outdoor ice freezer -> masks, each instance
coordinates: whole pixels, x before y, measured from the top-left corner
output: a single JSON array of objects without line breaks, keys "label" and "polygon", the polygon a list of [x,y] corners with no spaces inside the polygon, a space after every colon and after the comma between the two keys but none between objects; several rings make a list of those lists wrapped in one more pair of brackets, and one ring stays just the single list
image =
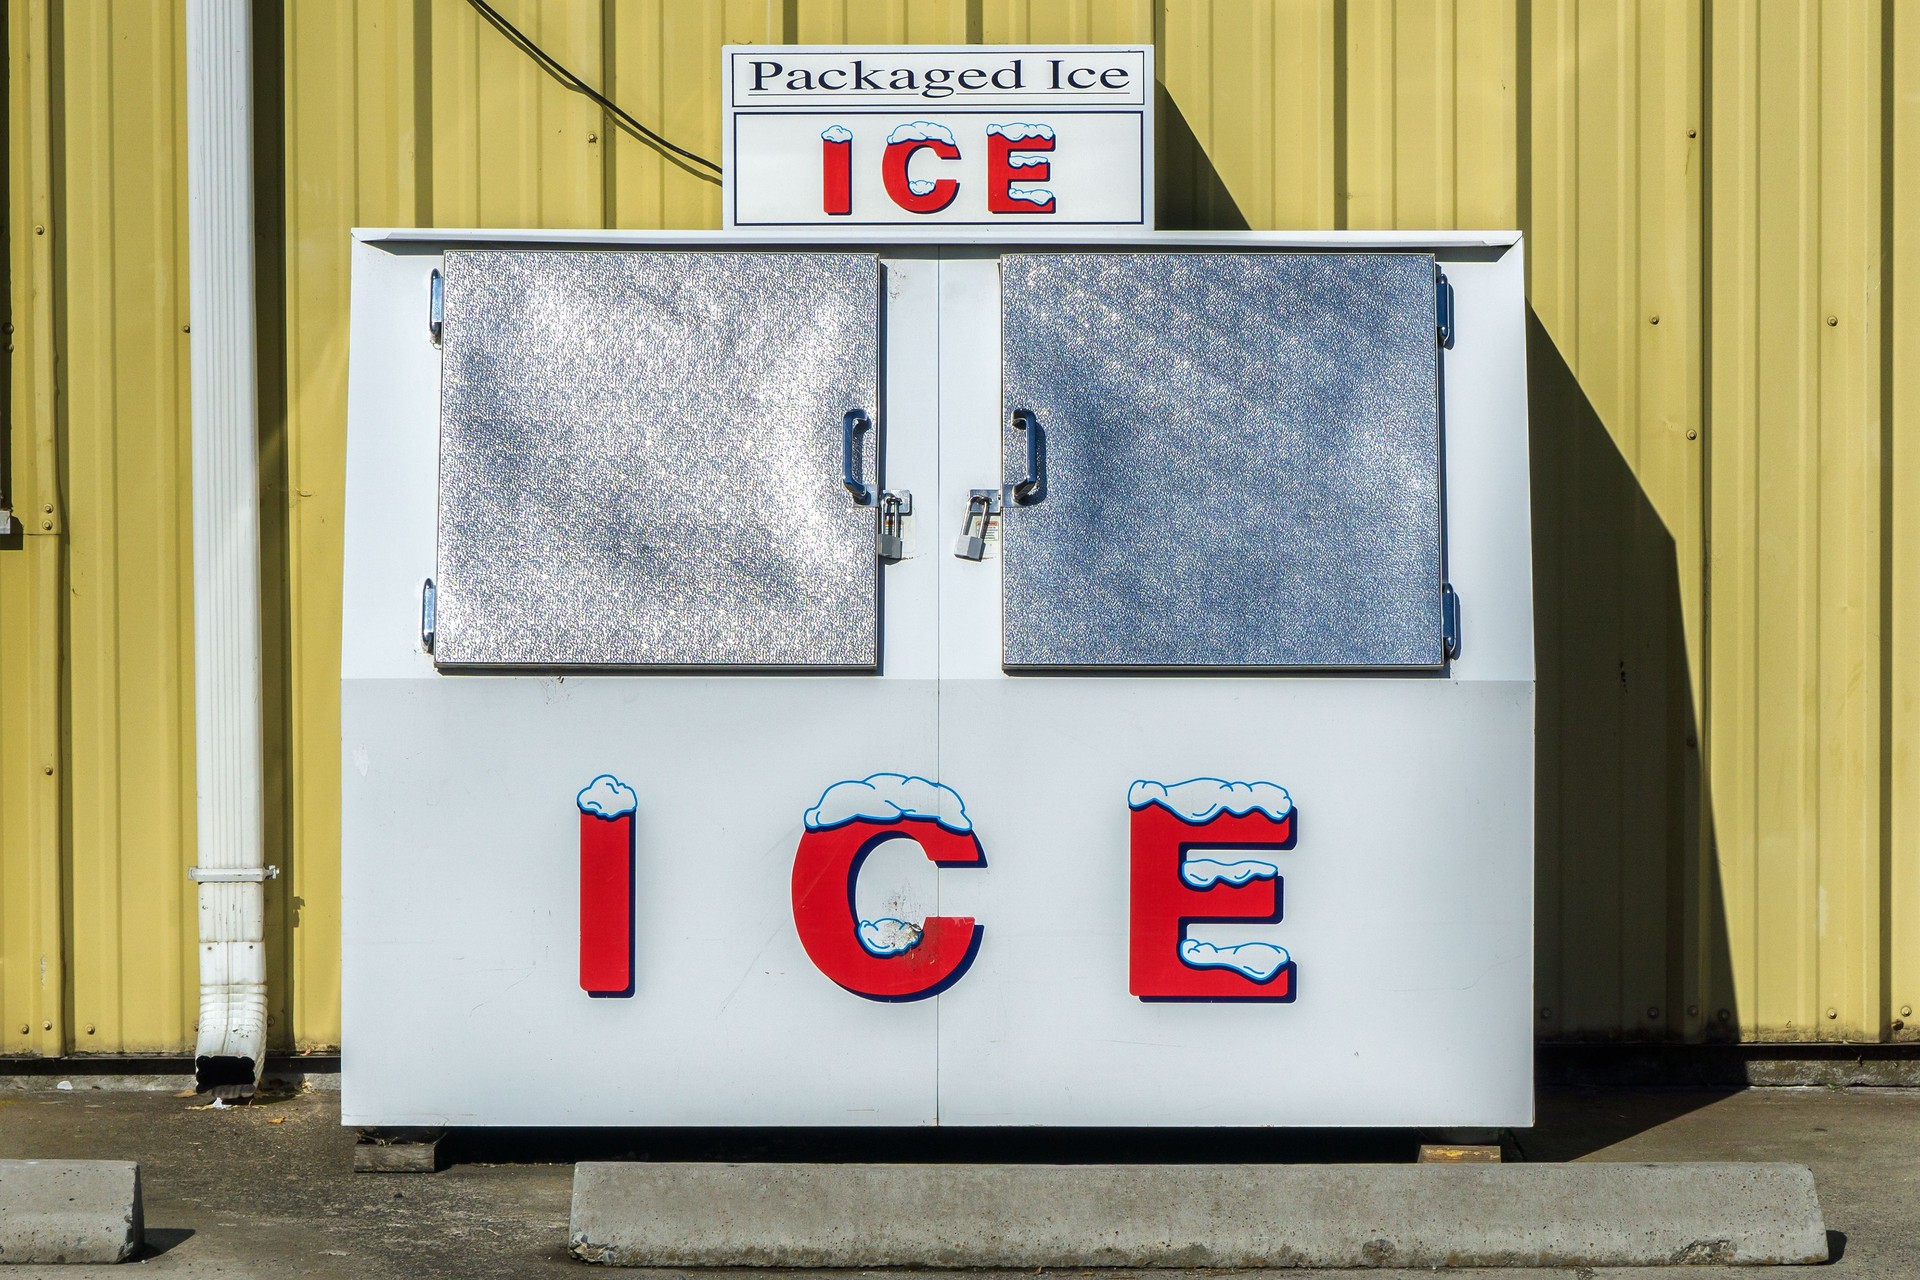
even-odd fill
[{"label": "outdoor ice freezer", "polygon": [[354,246],[343,655],[344,1121],[358,1125],[1519,1125],[1531,1122],[1534,698],[1521,244],[1516,234],[1075,232],[1023,243],[938,235],[863,244],[815,233],[474,233],[362,231]]}]

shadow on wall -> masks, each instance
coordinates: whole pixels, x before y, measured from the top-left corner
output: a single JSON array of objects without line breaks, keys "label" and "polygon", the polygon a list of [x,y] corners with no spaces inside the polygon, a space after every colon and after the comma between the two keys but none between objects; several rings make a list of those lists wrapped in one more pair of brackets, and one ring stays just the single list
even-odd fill
[{"label": "shadow on wall", "polygon": [[[1733,1041],[1740,1025],[1718,872],[1701,789],[1699,738],[1687,661],[1676,544],[1538,316],[1528,309],[1528,342],[1538,696],[1536,763],[1536,1036],[1544,1041]],[[1243,230],[1249,225],[1180,109],[1158,86],[1157,204],[1161,229]]]},{"label": "shadow on wall", "polygon": [[264,862],[282,869],[279,879],[266,881],[264,893],[270,1052],[283,1053],[293,1048],[295,976],[293,928],[299,923],[292,890],[295,883],[293,717],[292,516],[288,424],[286,237],[284,121],[283,13],[278,5],[257,5],[253,27],[255,91],[256,312],[258,333],[258,409],[260,462],[262,709]]},{"label": "shadow on wall", "polygon": [[1249,225],[1180,109],[1164,86],[1156,81],[1156,128],[1155,181],[1156,225],[1159,230],[1249,230]]},{"label": "shadow on wall", "polygon": [[1729,946],[1710,822],[1703,819],[1699,739],[1687,661],[1675,543],[1542,322],[1529,308],[1527,329],[1538,691],[1536,829],[1536,1030],[1542,1040],[1597,1041],[1724,1040],[1737,1036]]}]

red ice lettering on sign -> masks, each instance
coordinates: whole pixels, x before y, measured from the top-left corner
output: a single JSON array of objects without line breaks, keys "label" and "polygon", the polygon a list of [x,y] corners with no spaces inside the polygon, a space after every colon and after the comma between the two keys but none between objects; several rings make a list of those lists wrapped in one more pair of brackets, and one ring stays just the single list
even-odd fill
[{"label": "red ice lettering on sign", "polygon": [[930,121],[915,121],[896,127],[889,135],[884,149],[882,169],[883,184],[890,198],[902,209],[919,214],[939,213],[951,205],[959,190],[958,182],[949,178],[914,177],[910,175],[911,162],[918,152],[926,149],[941,160],[959,160],[961,154],[953,135],[945,126]]},{"label": "red ice lettering on sign", "polygon": [[850,215],[852,211],[852,132],[842,125],[834,124],[822,132],[823,172],[823,210],[826,214],[838,216]]},{"label": "red ice lettering on sign", "polygon": [[1246,853],[1291,849],[1296,841],[1296,814],[1287,791],[1268,782],[1245,783],[1203,778],[1175,784],[1141,781],[1130,787],[1131,873],[1130,992],[1144,1001],[1292,1000],[1296,993],[1296,967],[1287,949],[1263,941],[1211,942],[1187,937],[1188,926],[1200,923],[1272,923],[1282,919],[1283,887],[1277,864]]},{"label": "red ice lettering on sign", "polygon": [[792,902],[796,930],[805,952],[824,975],[854,994],[878,1001],[911,1001],[937,994],[962,976],[976,954],[983,930],[971,917],[931,916],[919,924],[890,917],[862,920],[855,905],[855,885],[863,862],[877,847],[894,838],[915,841],[930,860],[939,866],[984,866],[986,860],[957,793],[928,779],[898,774],[876,774],[860,780],[833,784],[808,813],[792,871]]},{"label": "red ice lettering on sign", "polygon": [[633,992],[633,885],[635,792],[610,774],[597,776],[578,796],[580,844],[580,942],[579,981],[583,990],[596,996],[625,996]]},{"label": "red ice lettering on sign", "polygon": [[988,158],[987,186],[988,209],[993,214],[1053,214],[1057,203],[1051,190],[1030,185],[1051,180],[1051,162],[1034,152],[1053,152],[1055,144],[1054,130],[1047,125],[1014,122],[989,124],[987,128]]}]

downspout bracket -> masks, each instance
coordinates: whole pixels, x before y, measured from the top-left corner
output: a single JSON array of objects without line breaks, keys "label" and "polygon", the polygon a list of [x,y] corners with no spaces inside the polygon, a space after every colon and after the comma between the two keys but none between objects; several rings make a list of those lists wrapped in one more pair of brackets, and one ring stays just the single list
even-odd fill
[{"label": "downspout bracket", "polygon": [[279,876],[279,868],[275,866],[247,867],[228,867],[214,868],[194,866],[188,868],[187,874],[190,881],[198,883],[259,883]]}]

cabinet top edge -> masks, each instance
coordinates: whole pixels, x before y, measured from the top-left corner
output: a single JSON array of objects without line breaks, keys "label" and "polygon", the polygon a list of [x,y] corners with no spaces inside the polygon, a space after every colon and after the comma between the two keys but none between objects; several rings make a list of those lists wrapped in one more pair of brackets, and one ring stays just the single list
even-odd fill
[{"label": "cabinet top edge", "polygon": [[896,246],[990,248],[1013,252],[1036,247],[1254,248],[1435,250],[1509,248],[1522,243],[1519,230],[1452,231],[1430,230],[1366,231],[1151,231],[1064,227],[1051,231],[1036,228],[1032,236],[1010,237],[1002,230],[970,234],[955,228],[874,226],[870,238],[850,238],[843,229],[782,228],[715,230],[656,230],[425,228],[353,228],[355,242],[376,245],[426,245],[519,244],[561,246],[817,247],[875,250]]}]

